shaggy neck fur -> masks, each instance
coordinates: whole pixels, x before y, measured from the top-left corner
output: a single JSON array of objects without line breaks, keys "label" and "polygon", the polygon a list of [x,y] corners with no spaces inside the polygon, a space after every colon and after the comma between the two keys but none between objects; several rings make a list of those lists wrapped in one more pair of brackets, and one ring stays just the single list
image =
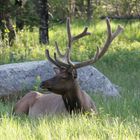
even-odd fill
[{"label": "shaggy neck fur", "polygon": [[64,95],[62,97],[66,108],[69,113],[72,114],[72,112],[75,113],[81,112],[82,109],[81,104],[80,96],[81,92],[79,85],[75,79],[73,86],[73,88],[72,88]]}]

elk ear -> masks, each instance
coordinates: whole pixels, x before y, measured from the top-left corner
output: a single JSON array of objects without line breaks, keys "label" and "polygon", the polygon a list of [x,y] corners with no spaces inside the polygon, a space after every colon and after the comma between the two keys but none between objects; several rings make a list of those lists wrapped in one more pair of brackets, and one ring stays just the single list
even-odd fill
[{"label": "elk ear", "polygon": [[75,69],[71,69],[70,68],[69,73],[71,73],[73,78],[76,79],[77,77],[77,70]]},{"label": "elk ear", "polygon": [[75,80],[77,77],[77,71],[75,70],[73,70],[72,74]]},{"label": "elk ear", "polygon": [[59,74],[60,73],[60,69],[57,67],[55,67],[53,68],[56,74]]}]

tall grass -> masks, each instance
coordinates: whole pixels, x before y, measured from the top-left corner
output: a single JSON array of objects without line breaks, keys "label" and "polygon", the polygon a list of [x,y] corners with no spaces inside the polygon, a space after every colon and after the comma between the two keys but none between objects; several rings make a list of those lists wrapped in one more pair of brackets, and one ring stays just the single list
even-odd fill
[{"label": "tall grass", "polygon": [[[26,116],[13,116],[11,113],[12,107],[15,103],[15,101],[0,102],[0,139],[5,140],[13,139],[16,140],[22,139],[25,140],[35,140],[61,140],[59,139],[73,140],[79,139],[80,140],[140,140],[140,69],[140,33],[139,28],[140,24],[137,20],[130,23],[128,22],[120,22],[125,28],[124,32],[117,38],[114,41],[110,47],[106,55],[98,62],[94,66],[107,76],[112,82],[119,86],[121,98],[104,97],[99,94],[90,94],[95,102],[100,113],[96,116],[77,115],[69,116],[50,116],[42,118],[37,119],[29,118]],[[31,32],[26,28],[21,32],[17,33],[17,39],[13,47],[8,47],[5,42],[0,49],[0,64],[25,61],[36,60],[40,60],[45,59],[44,50],[48,47],[53,55],[54,49],[54,42],[56,39],[63,53],[66,45],[66,33],[65,24],[50,27],[50,44],[46,46],[41,46],[38,42],[38,32],[36,28]],[[106,37],[106,25],[104,21],[100,21],[95,25],[91,24],[89,27],[89,32],[90,30],[93,34],[78,41],[74,43],[72,54],[72,59],[76,61],[81,61],[92,57],[94,53],[97,46],[102,46]],[[84,23],[82,22],[73,22],[72,27],[72,32],[76,34],[82,31]],[[112,21],[111,26],[115,29],[119,21]]]},{"label": "tall grass", "polygon": [[135,139],[139,140],[139,124],[138,126],[139,121],[134,118],[132,118],[128,120],[122,120],[118,117],[113,117],[113,118],[108,116],[96,117],[89,118],[85,116],[79,115],[81,116],[63,117],[65,116],[50,117],[42,118],[37,120],[31,119],[16,118],[10,117],[12,118],[3,117],[1,122],[0,133],[1,139],[7,140],[11,139],[15,139],[20,140],[18,139],[44,140],[55,139],[62,140],[66,139],[67,140],[74,140],[78,139],[83,140],[103,140],[114,139],[119,140],[126,139],[130,140]]}]

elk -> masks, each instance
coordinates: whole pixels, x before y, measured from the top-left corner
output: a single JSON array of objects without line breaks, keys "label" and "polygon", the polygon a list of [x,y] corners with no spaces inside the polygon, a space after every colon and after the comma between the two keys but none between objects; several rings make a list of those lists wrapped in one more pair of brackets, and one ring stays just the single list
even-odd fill
[{"label": "elk", "polygon": [[56,75],[52,78],[45,81],[41,82],[40,86],[42,89],[46,89],[52,93],[48,94],[42,94],[35,91],[33,91],[28,93],[22,98],[17,102],[14,108],[14,111],[16,114],[20,114],[24,113],[30,116],[36,117],[44,115],[65,114],[69,114],[83,112],[81,113],[88,112],[93,112],[97,113],[96,107],[90,96],[85,92],[81,90],[77,80],[77,69],[93,64],[101,58],[107,51],[110,45],[114,38],[118,36],[123,30],[123,28],[119,25],[115,32],[113,33],[112,33],[109,19],[107,18],[106,17],[107,29],[107,38],[105,43],[102,48],[99,49],[98,46],[96,52],[93,58],[90,59],[83,62],[75,63],[72,62],[70,58],[71,51],[72,47],[72,43],[77,40],[90,34],[91,33],[87,32],[88,28],[86,27],[83,31],[83,32],[77,35],[73,36],[72,37],[70,25],[70,20],[71,19],[67,18],[67,26],[68,44],[66,48],[66,51],[64,55],[60,52],[57,42],[55,42],[55,46],[58,53],[54,53],[53,59],[50,55],[49,50],[46,50],[46,56],[50,62],[54,64],[56,66],[55,71],[56,71]]}]

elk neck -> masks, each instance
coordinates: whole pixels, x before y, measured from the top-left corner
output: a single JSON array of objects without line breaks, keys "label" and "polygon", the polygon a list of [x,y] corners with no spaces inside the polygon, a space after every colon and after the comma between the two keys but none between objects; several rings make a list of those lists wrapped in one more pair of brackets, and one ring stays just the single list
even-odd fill
[{"label": "elk neck", "polygon": [[80,87],[76,79],[75,81],[74,79],[72,88],[68,89],[70,90],[68,91],[63,95],[62,96],[65,106],[67,110],[71,115],[72,112],[76,113],[81,112],[82,108],[81,101],[81,92]]}]

